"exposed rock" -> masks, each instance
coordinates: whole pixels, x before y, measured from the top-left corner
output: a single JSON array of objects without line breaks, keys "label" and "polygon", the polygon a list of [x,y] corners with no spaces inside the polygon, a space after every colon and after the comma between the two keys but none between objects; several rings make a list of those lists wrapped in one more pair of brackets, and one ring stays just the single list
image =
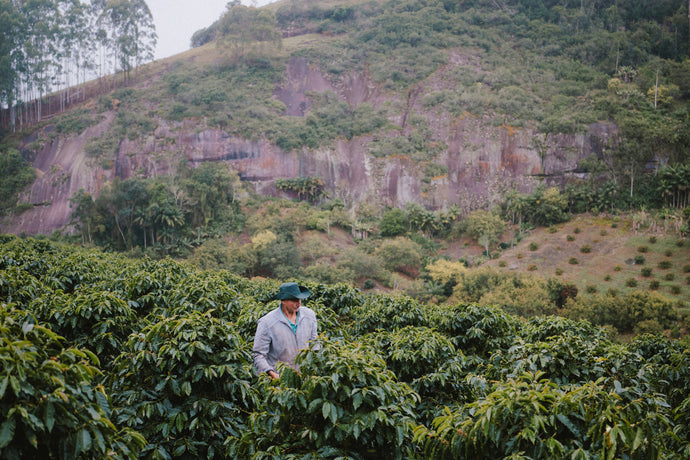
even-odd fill
[{"label": "exposed rock", "polygon": [[[197,119],[177,123],[159,119],[155,133],[142,139],[121,141],[112,165],[104,165],[85,155],[84,148],[87,140],[104,134],[115,117],[115,112],[106,113],[102,121],[78,136],[63,138],[46,145],[32,162],[40,174],[33,185],[22,197],[20,201],[35,204],[33,208],[3,223],[0,231],[31,234],[48,234],[56,230],[69,231],[71,211],[68,200],[81,188],[96,196],[104,184],[115,177],[126,178],[137,174],[149,177],[174,174],[179,161],[185,157],[192,165],[207,161],[222,161],[237,171],[243,180],[253,183],[258,192],[268,194],[275,193],[274,179],[304,176],[316,176],[324,179],[331,196],[342,198],[349,207],[363,201],[392,206],[402,206],[412,201],[437,209],[456,204],[464,211],[499,202],[502,192],[514,188],[527,192],[540,182],[562,182],[572,175],[579,160],[593,153],[600,154],[606,139],[614,135],[613,128],[604,124],[592,126],[588,135],[561,136],[551,141],[546,152],[543,175],[541,160],[532,142],[534,131],[528,127],[493,126],[492,120],[468,113],[452,119],[444,112],[424,108],[421,103],[424,94],[444,88],[443,71],[411,90],[405,108],[391,120],[404,128],[398,135],[409,135],[406,119],[413,113],[424,115],[432,128],[434,139],[448,146],[433,162],[446,167],[449,173],[426,180],[417,163],[404,157],[376,159],[368,151],[369,136],[336,140],[331,148],[285,152],[265,140],[251,141],[235,138],[220,129],[209,128]],[[285,105],[287,115],[302,116],[310,110],[308,91],[333,91],[352,108],[366,101],[378,108],[386,99],[366,73],[352,73],[333,85],[322,72],[302,58],[294,58],[289,63],[284,85],[273,92]],[[447,68],[471,60],[471,56],[452,55]]]}]

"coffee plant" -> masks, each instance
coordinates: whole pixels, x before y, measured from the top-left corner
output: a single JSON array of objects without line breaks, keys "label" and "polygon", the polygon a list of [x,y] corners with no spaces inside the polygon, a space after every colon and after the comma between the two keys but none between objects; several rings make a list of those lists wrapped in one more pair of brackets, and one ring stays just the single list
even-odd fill
[{"label": "coffee plant", "polygon": [[0,413],[2,417],[0,428],[0,458],[14,459],[31,458],[104,458],[113,456],[135,459],[145,441],[141,434],[126,427],[118,427],[113,422],[110,402],[104,387],[98,383],[101,375],[96,356],[88,350],[68,346],[62,338],[47,328],[33,322],[33,318],[11,304],[1,303],[0,308]]},{"label": "coffee plant", "polygon": [[[463,302],[432,306],[402,295],[365,294],[347,285],[305,283],[313,294],[304,302],[319,318],[319,339],[298,355],[299,372],[279,363],[279,380],[254,373],[251,351],[258,318],[279,306],[273,297],[282,281],[244,278],[223,270],[202,270],[174,260],[128,259],[117,255],[65,246],[52,242],[1,235],[0,248],[0,458],[118,458],[177,459],[212,458],[282,459],[609,458],[687,458],[690,454],[690,344],[645,333],[626,343],[613,343],[601,325],[624,332],[674,326],[678,319],[670,302],[652,293],[636,291],[621,295],[562,296],[562,285],[552,281],[544,296],[560,296],[559,312],[569,318],[550,316],[518,318],[495,306]],[[472,283],[465,279],[464,293],[484,294],[492,273]]]}]

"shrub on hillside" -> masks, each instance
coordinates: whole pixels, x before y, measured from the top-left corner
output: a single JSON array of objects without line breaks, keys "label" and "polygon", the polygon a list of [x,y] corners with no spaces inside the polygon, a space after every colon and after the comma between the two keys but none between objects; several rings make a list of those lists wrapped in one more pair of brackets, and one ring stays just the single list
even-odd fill
[{"label": "shrub on hillside", "polygon": [[547,284],[541,277],[530,275],[525,275],[502,283],[489,292],[485,294],[480,298],[478,303],[485,305],[494,305],[499,306],[505,311],[510,314],[525,317],[530,317],[534,315],[544,315],[555,314],[557,307],[556,302],[551,296]]},{"label": "shrub on hillside", "polygon": [[377,256],[385,269],[402,273],[414,278],[419,277],[419,268],[422,262],[422,249],[419,245],[408,238],[402,237],[384,240],[375,252],[376,258]]},{"label": "shrub on hillside", "polygon": [[362,280],[369,278],[385,283],[390,279],[390,273],[383,266],[379,258],[371,254],[365,252],[359,248],[356,247],[347,249],[342,252],[338,261],[338,266],[351,271],[355,276],[355,280]]},{"label": "shrub on hillside", "polygon": [[648,320],[644,320],[637,323],[633,329],[633,332],[638,335],[643,334],[652,334],[656,335],[659,334],[663,334],[664,330],[660,323],[652,318]]},{"label": "shrub on hillside", "polygon": [[405,234],[408,229],[408,223],[407,218],[403,210],[399,208],[393,208],[382,215],[379,226],[381,236],[386,237],[393,237]]},{"label": "shrub on hillside", "polygon": [[548,226],[567,221],[569,216],[566,211],[568,202],[566,196],[560,193],[559,189],[554,187],[547,188],[539,186],[533,194],[527,197],[524,211],[526,220],[537,226]]},{"label": "shrub on hillside", "polygon": [[651,319],[658,321],[665,328],[670,327],[677,317],[672,301],[659,293],[636,290],[622,296],[609,293],[605,295],[593,295],[585,299],[577,298],[567,301],[560,313],[565,317],[578,320],[585,319],[597,325],[613,325],[619,332],[632,332],[635,325],[640,321]]},{"label": "shrub on hillside", "polygon": [[304,270],[304,277],[317,283],[333,284],[342,282],[347,283],[354,283],[357,278],[356,274],[348,268],[335,266],[326,262],[318,262],[315,264],[307,266]]},{"label": "shrub on hillside", "polygon": [[469,236],[474,239],[488,251],[490,246],[494,245],[498,242],[506,227],[506,223],[498,215],[491,212],[481,210],[477,210],[469,214],[461,223],[462,230]]}]

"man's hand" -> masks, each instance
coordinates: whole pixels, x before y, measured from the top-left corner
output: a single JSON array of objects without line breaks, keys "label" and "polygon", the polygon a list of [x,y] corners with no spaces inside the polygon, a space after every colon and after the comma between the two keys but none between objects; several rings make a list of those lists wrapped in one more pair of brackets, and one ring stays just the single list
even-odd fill
[{"label": "man's hand", "polygon": [[266,373],[273,379],[277,379],[279,378],[279,374],[276,372],[272,370],[271,370]]}]

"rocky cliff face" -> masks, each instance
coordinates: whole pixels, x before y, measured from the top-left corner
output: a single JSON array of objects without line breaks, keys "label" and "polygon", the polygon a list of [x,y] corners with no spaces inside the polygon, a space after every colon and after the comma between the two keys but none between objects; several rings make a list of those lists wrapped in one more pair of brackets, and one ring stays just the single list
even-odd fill
[{"label": "rocky cliff face", "polygon": [[[34,234],[48,234],[56,230],[69,231],[71,210],[68,201],[80,188],[96,196],[104,184],[115,177],[125,178],[138,174],[149,176],[173,174],[180,159],[185,158],[193,164],[208,161],[221,161],[234,169],[260,193],[275,194],[274,179],[304,176],[316,176],[324,179],[332,197],[341,197],[349,207],[365,201],[381,205],[402,206],[412,201],[437,209],[455,204],[465,211],[498,201],[501,193],[514,187],[526,192],[542,181],[552,182],[566,180],[578,161],[597,151],[601,139],[613,134],[610,126],[593,125],[588,135],[565,136],[550,140],[544,152],[544,162],[534,146],[534,130],[494,124],[493,120],[469,113],[453,118],[444,113],[425,109],[421,102],[423,95],[444,88],[443,73],[439,72],[410,91],[407,101],[397,103],[401,108],[392,121],[403,129],[393,135],[406,136],[410,134],[409,119],[413,114],[425,117],[433,132],[434,139],[448,146],[432,162],[446,172],[430,178],[420,170],[419,162],[403,156],[376,158],[369,152],[370,136],[336,140],[330,148],[287,152],[266,141],[253,142],[231,137],[221,130],[209,128],[197,121],[171,122],[159,119],[155,134],[142,139],[121,141],[112,164],[102,164],[84,154],[84,147],[88,139],[102,135],[114,120],[115,112],[106,113],[101,122],[78,136],[57,139],[43,147],[33,161],[39,177],[20,200],[35,205],[32,209],[4,222],[0,230],[4,232]],[[334,83],[304,59],[294,58],[289,63],[284,85],[275,89],[274,95],[284,103],[289,115],[302,116],[310,110],[308,91],[332,91],[352,107],[367,101],[379,108],[389,97],[364,73],[352,73]],[[462,61],[462,56],[453,56],[447,67]]]}]

